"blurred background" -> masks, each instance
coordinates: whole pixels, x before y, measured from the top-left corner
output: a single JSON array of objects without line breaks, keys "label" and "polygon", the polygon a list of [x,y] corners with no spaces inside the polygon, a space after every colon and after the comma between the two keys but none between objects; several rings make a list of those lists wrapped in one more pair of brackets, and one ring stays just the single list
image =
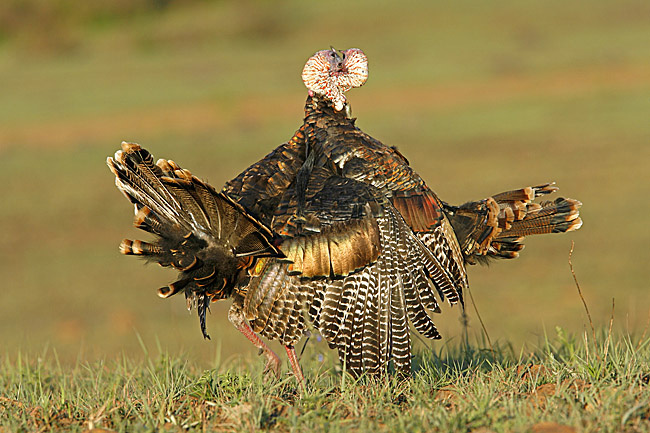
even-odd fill
[{"label": "blurred background", "polygon": [[[572,239],[575,243],[573,265],[596,326],[607,326],[615,297],[615,329],[642,334],[650,312],[650,3],[638,0],[421,2],[417,1],[215,1],[115,0],[111,2],[81,2],[61,0],[5,0],[0,5],[0,183],[4,185],[0,210],[0,346],[11,359],[19,353],[55,351],[63,363],[144,353],[140,345],[180,352],[206,368],[218,360],[235,362],[256,354],[252,347],[226,320],[228,301],[214,304],[208,322],[212,342],[202,340],[196,316],[187,314],[183,297],[160,300],[155,290],[173,280],[175,273],[117,253],[121,238],[143,236],[131,227],[132,208],[116,188],[104,161],[125,140],[140,142],[158,157],[171,158],[218,187],[293,135],[302,120],[305,89],[299,77],[305,60],[319,49],[359,47],[370,57],[370,79],[364,87],[348,93],[359,127],[387,144],[396,145],[443,200],[457,204],[514,188],[556,180],[563,195],[582,200],[583,229],[575,233],[529,239],[520,259],[469,269],[472,293],[492,340],[512,343],[516,351],[537,347],[545,333],[554,335],[556,326],[580,334],[588,323],[567,262]],[[430,345],[437,350],[463,337],[458,306],[436,318],[445,339]],[[482,332],[472,307],[468,304],[470,336]]]}]

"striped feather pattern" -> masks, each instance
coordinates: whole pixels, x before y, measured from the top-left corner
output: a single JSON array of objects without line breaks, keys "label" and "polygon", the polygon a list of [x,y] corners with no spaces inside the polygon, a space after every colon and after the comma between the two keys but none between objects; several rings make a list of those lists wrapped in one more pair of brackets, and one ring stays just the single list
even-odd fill
[{"label": "striped feather pattern", "polygon": [[402,281],[399,265],[396,259],[398,233],[394,213],[388,219],[388,224],[382,226],[382,233],[386,248],[386,260],[382,261],[379,272],[385,282],[386,289],[390,294],[389,313],[390,311],[390,349],[395,370],[403,373],[410,374],[411,351],[408,324],[406,316],[406,304],[404,298],[404,291],[401,282]]},{"label": "striped feather pattern", "polygon": [[379,254],[379,234],[377,224],[374,218],[367,217],[362,219],[326,226],[320,233],[293,237],[283,241],[279,248],[284,253],[286,260],[292,262],[288,268],[289,273],[310,278],[317,277],[344,276],[375,261]]},{"label": "striped feather pattern", "polygon": [[348,318],[353,299],[356,300],[355,294],[357,290],[355,283],[359,277],[356,273],[342,280],[335,280],[330,284],[325,285],[321,306],[320,315],[316,321],[320,324],[319,330],[328,343],[337,341],[339,332],[345,333],[344,327],[349,326],[351,321]]},{"label": "striped feather pattern", "polygon": [[[330,345],[338,350],[340,359],[355,376],[365,372],[382,373],[392,359],[396,371],[407,372],[410,365],[410,347],[409,324],[428,338],[440,338],[428,312],[440,312],[435,292],[451,303],[462,301],[462,290],[466,285],[462,254],[437,197],[408,165],[408,161],[394,148],[386,146],[356,128],[353,120],[316,98],[308,98],[305,123],[300,130],[305,135],[293,145],[282,146],[227,185],[225,190],[240,203],[255,207],[257,215],[265,215],[263,221],[284,237],[279,247],[286,258],[268,260],[268,268],[260,273],[256,271],[246,289],[245,312],[255,330],[265,336],[292,344],[306,325],[301,319],[304,312]],[[282,164],[287,180],[293,176],[294,182],[284,182],[285,189],[279,188],[272,193],[263,183]],[[259,206],[257,196],[275,207]],[[285,162],[285,157],[290,154],[300,163]],[[290,333],[289,320],[300,330]],[[254,180],[253,187],[246,185],[245,179]]]},{"label": "striped feather pattern", "polygon": [[576,230],[581,227],[582,222],[578,214],[578,210],[581,205],[579,201],[571,199],[559,198],[554,201],[549,201],[543,202],[533,210],[529,210],[524,218],[518,221],[514,221],[509,229],[502,232],[496,239],[497,240],[503,237],[520,237],[537,234],[556,233],[568,232]]},{"label": "striped feather pattern", "polygon": [[[344,361],[347,365],[347,369],[355,375],[359,375],[363,370],[363,354],[364,346],[363,333],[367,320],[365,319],[366,313],[367,297],[368,293],[367,284],[364,280],[364,275],[359,275],[344,282],[344,289],[342,297],[348,299],[346,317],[343,321],[343,325],[335,341],[338,348],[345,354]],[[373,348],[367,348],[367,350],[372,352]]]},{"label": "striped feather pattern", "polygon": [[337,348],[341,361],[352,374],[359,375],[365,372],[378,373],[385,370],[389,361],[393,360],[395,368],[403,373],[408,373],[410,366],[410,340],[408,326],[409,320],[420,333],[429,338],[440,338],[419,293],[429,296],[428,305],[439,311],[432,291],[432,286],[421,260],[422,255],[430,256],[426,247],[414,236],[399,214],[393,208],[387,208],[384,217],[378,218],[382,244],[382,253],[376,263],[346,277],[342,280],[335,280],[330,284],[317,283],[325,286],[322,302],[315,297],[310,316],[330,345]]},{"label": "striped feather pattern", "polygon": [[[266,347],[253,332],[285,344],[290,354],[310,321],[337,352],[346,369],[354,375],[385,373],[391,364],[400,375],[410,373],[411,353],[409,323],[426,338],[441,338],[429,313],[441,311],[435,294],[452,304],[463,302],[463,291],[468,285],[465,265],[487,257],[517,257],[525,235],[576,230],[581,226],[577,200],[561,199],[536,204],[532,200],[558,190],[552,183],[502,193],[454,208],[440,201],[396,148],[387,146],[358,129],[342,108],[343,97],[334,106],[326,98],[309,96],[306,105],[305,121],[292,138],[226,184],[221,194],[170,160],[153,161],[153,157],[137,145],[128,143],[108,162],[119,188],[135,206],[135,226],[158,236],[154,242],[124,240],[119,249],[125,254],[142,256],[179,270],[179,279],[158,292],[164,298],[184,291],[189,307],[197,309],[205,336],[205,315],[211,301],[234,294],[233,323],[259,347]],[[362,73],[353,85],[365,82],[363,58],[349,64]],[[307,78],[319,78],[318,62],[312,62]]]},{"label": "striped feather pattern", "polygon": [[531,200],[559,191],[553,182],[505,192],[477,202],[469,202],[457,207],[447,206],[446,210],[460,243],[466,262],[472,264],[490,258],[516,258],[524,247],[523,242],[525,236],[540,234],[569,232],[579,229],[582,224],[579,214],[580,202],[572,199],[558,198],[554,201],[548,201],[537,203]]},{"label": "striped feather pattern", "polygon": [[165,266],[172,266],[180,272],[178,280],[158,290],[159,296],[166,298],[182,291],[186,296],[188,308],[196,308],[203,334],[207,339],[205,316],[210,302],[227,296],[246,280],[246,270],[256,264],[257,257],[276,256],[281,254],[273,244],[273,235],[270,230],[259,223],[238,204],[192,175],[172,161],[160,160],[154,165],[152,155],[135,143],[122,143],[122,149],[115,154],[115,158],[108,158],[107,164],[116,177],[116,185],[135,206],[134,226],[154,234],[156,238],[154,242],[124,239],[119,250],[126,255],[137,255]]},{"label": "striped feather pattern", "polygon": [[337,279],[311,279],[293,275],[286,259],[266,259],[262,271],[252,270],[257,273],[248,286],[244,303],[244,314],[251,324],[253,330],[270,339],[276,339],[286,345],[293,345],[302,334],[306,325],[304,317],[307,313],[311,321],[319,330],[330,346],[337,349],[340,358],[349,372],[357,376],[366,373],[380,373],[386,370],[391,359],[396,370],[407,375],[410,368],[410,353],[409,320],[416,329],[428,338],[441,338],[428,313],[427,307],[439,312],[426,264],[435,269],[433,256],[408,227],[400,215],[389,203],[376,222],[380,236],[381,253],[375,263]]}]

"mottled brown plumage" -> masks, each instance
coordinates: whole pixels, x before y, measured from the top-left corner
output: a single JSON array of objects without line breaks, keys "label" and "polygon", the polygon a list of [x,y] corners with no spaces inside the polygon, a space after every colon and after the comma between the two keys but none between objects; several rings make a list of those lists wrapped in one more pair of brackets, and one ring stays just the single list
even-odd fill
[{"label": "mottled brown plumage", "polygon": [[[256,289],[258,301],[245,309],[254,330],[269,338],[276,338],[279,333],[273,328],[292,312],[283,298],[297,292],[312,300],[308,316],[331,346],[337,349],[348,370],[355,374],[383,371],[393,359],[396,369],[408,374],[410,363],[409,319],[416,329],[432,339],[440,337],[427,311],[439,311],[434,292],[454,303],[459,300],[466,281],[460,249],[444,233],[453,232],[445,218],[441,203],[395,148],[386,146],[359,130],[343,111],[336,110],[326,99],[315,96],[307,99],[305,122],[291,142],[303,149],[291,154],[292,161],[287,161],[287,146],[282,146],[226,185],[223,191],[245,206],[257,197],[273,204],[273,212],[261,211],[256,216],[276,232],[289,239],[288,245],[305,236],[314,240],[325,236],[332,245],[331,226],[348,226],[354,221],[358,228],[348,233],[349,242],[363,242],[349,250],[356,253],[355,273],[338,271],[334,259],[326,279],[310,281],[311,274],[287,279],[294,267],[301,267],[305,261],[323,263],[319,248],[304,248],[297,262],[287,265],[277,265],[268,270],[269,282],[262,276]],[[285,176],[291,167],[295,181],[280,187],[271,180],[280,165]],[[330,256],[337,257],[346,254],[329,248]],[[425,242],[437,243],[435,250],[426,247]],[[260,189],[251,189],[249,184],[260,185]],[[369,221],[364,229],[358,221]],[[295,155],[300,155],[301,164],[296,163]],[[304,326],[299,318],[297,326]]]},{"label": "mottled brown plumage", "polygon": [[226,298],[235,290],[248,282],[247,269],[255,265],[258,258],[281,255],[273,241],[273,235],[269,229],[254,219],[239,205],[222,193],[218,192],[171,161],[160,160],[154,165],[152,155],[137,144],[124,142],[114,158],[108,158],[107,163],[116,177],[116,185],[135,206],[134,226],[158,236],[154,243],[124,239],[119,247],[122,254],[142,256],[163,266],[172,266],[180,272],[180,278],[169,286],[159,289],[159,296],[166,298],[184,290],[189,306],[198,310],[202,332],[206,338],[205,313],[210,301]]},{"label": "mottled brown plumage", "polygon": [[277,372],[279,359],[256,334],[284,344],[296,376],[302,378],[293,347],[310,325],[318,330],[353,375],[383,373],[392,365],[396,371],[409,375],[411,359],[410,325],[427,338],[441,338],[430,315],[441,311],[436,297],[451,304],[461,302],[468,283],[465,265],[493,258],[516,258],[526,235],[571,231],[580,227],[579,201],[561,198],[551,202],[533,203],[534,199],[558,190],[551,183],[503,193],[455,207],[442,202],[395,147],[385,145],[360,130],[351,117],[343,92],[366,81],[367,67],[363,53],[356,49],[340,52],[329,50],[318,52],[305,69],[310,93],[305,106],[305,120],[293,137],[227,183],[219,193],[171,161],[160,160],[156,166],[147,151],[128,143],[108,163],[117,178],[117,185],[136,206],[135,226],[158,235],[156,242],[123,241],[121,253],[141,255],[181,271],[180,279],[159,292],[165,298],[183,290],[191,305],[197,307],[205,335],[205,311],[210,300],[233,297],[228,319],[266,355],[268,368]]},{"label": "mottled brown plumage", "polygon": [[[309,318],[353,374],[383,371],[392,359],[397,370],[408,373],[410,366],[410,343],[408,323],[428,338],[440,338],[429,313],[440,311],[435,294],[452,304],[462,301],[463,289],[467,287],[465,264],[495,258],[515,258],[522,246],[523,235],[574,230],[581,224],[577,211],[580,202],[562,199],[552,203],[534,204],[532,199],[558,190],[550,184],[498,194],[490,198],[456,207],[443,203],[408,164],[407,160],[393,147],[383,145],[356,127],[355,120],[330,105],[327,99],[314,96],[307,99],[305,122],[288,144],[282,146],[226,184],[223,191],[248,209],[247,203],[255,203],[258,218],[286,240],[280,247],[290,264],[284,266],[280,259],[254,283],[255,302],[246,306],[246,315],[255,331],[266,337],[294,344],[285,334],[287,318],[309,303]],[[367,253],[353,267],[355,272],[338,271],[334,265],[340,253],[324,245],[333,243],[332,224],[350,225],[351,221],[361,229],[346,234],[350,243],[361,239],[367,243],[350,249]],[[295,304],[289,299],[299,294],[304,301]],[[255,197],[271,205],[263,210]],[[302,319],[295,319],[296,327],[305,327]],[[289,335],[295,339],[301,332]]]}]

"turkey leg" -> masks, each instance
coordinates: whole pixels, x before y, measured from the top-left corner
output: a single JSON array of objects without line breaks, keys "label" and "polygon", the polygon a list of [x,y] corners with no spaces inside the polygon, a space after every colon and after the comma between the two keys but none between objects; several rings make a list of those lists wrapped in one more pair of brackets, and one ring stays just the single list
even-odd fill
[{"label": "turkey leg", "polygon": [[294,375],[302,388],[305,389],[305,381],[303,373],[298,361],[295,350],[294,346],[284,346]]},{"label": "turkey leg", "polygon": [[228,319],[243,335],[257,347],[260,349],[260,354],[264,354],[267,360],[264,371],[267,372],[272,372],[276,377],[280,377],[280,367],[281,363],[278,355],[265,344],[254,332],[244,317],[240,309],[235,307],[237,302],[234,302],[228,313]]}]

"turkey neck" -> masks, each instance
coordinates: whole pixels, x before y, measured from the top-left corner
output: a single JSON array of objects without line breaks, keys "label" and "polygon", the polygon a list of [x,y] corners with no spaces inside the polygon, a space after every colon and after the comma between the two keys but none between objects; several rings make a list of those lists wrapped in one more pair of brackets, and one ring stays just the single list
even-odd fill
[{"label": "turkey neck", "polygon": [[310,126],[318,130],[325,130],[334,127],[348,126],[354,128],[355,119],[351,118],[346,115],[346,110],[336,111],[333,107],[330,101],[321,96],[308,96],[305,106],[305,125]]},{"label": "turkey neck", "polygon": [[354,120],[347,117],[344,110],[336,111],[333,107],[331,102],[323,97],[308,96],[305,106],[305,117],[303,126],[305,138],[305,159],[296,176],[296,184],[297,212],[299,217],[303,217],[306,204],[306,194],[314,167],[323,167],[330,168],[333,174],[341,174],[333,162],[329,157],[331,153],[327,151],[328,145],[336,136],[340,136],[341,131],[347,129],[355,129]]},{"label": "turkey neck", "polygon": [[[382,182],[378,183],[366,178],[370,174],[393,167],[396,163],[407,165],[409,164],[394,147],[389,147],[365,133],[355,125],[356,119],[346,116],[346,110],[336,111],[333,107],[331,102],[321,96],[307,97],[305,108],[305,118],[303,126],[305,135],[305,161],[315,151],[313,166],[331,169],[333,174],[366,182],[380,188],[385,186]],[[388,173],[384,177],[392,177]]]},{"label": "turkey neck", "polygon": [[345,110],[337,111],[333,108],[331,101],[319,96],[308,96],[305,106],[305,116],[303,125],[305,137],[305,165],[326,167],[331,166],[336,174],[343,175],[340,171],[341,167],[337,162],[336,154],[342,151],[347,152],[356,145],[355,140],[350,141],[351,135],[361,133],[355,125],[356,119],[348,117]]}]

